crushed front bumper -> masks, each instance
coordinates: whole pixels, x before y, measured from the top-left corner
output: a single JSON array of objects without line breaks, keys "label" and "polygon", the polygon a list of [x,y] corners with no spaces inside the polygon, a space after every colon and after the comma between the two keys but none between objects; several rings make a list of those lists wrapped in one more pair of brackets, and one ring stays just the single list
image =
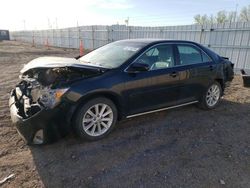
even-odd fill
[{"label": "crushed front bumper", "polygon": [[52,109],[41,108],[41,110],[31,116],[27,118],[22,117],[19,113],[19,109],[18,108],[14,90],[12,90],[11,95],[9,101],[10,113],[12,122],[16,127],[21,137],[25,140],[27,144],[44,144],[52,142],[65,135],[70,131],[70,123],[73,112],[72,104],[65,102],[59,105]]}]

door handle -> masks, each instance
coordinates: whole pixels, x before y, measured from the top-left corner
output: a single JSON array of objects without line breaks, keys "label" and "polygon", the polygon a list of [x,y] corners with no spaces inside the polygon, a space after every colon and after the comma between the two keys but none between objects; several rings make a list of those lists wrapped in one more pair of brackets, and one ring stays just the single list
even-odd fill
[{"label": "door handle", "polygon": [[210,71],[214,70],[214,66],[212,65],[209,66]]},{"label": "door handle", "polygon": [[177,72],[173,72],[169,75],[172,77],[176,77],[177,76]]}]

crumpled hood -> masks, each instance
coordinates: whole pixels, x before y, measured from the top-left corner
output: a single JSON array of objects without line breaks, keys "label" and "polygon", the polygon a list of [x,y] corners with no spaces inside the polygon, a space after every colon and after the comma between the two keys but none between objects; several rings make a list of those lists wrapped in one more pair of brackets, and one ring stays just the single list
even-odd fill
[{"label": "crumpled hood", "polygon": [[89,66],[82,65],[84,64],[80,63],[80,60],[76,60],[75,58],[55,57],[40,57],[38,58],[37,58],[24,65],[23,69],[20,71],[22,74],[27,71],[31,69],[38,68],[49,68],[66,67],[76,67],[85,68]]}]

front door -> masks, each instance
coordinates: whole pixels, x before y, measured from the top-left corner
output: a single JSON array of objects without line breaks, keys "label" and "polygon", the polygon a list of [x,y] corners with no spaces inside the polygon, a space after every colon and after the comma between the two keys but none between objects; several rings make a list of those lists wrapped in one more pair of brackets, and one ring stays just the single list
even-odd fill
[{"label": "front door", "polygon": [[127,79],[128,80],[125,84],[127,100],[129,105],[129,114],[133,114],[147,111],[157,109],[175,104],[179,94],[179,90],[178,86],[179,80],[179,73],[175,71],[175,58],[172,44],[160,44],[162,45],[157,45],[151,48],[141,55],[135,62],[140,63],[148,64],[150,68],[147,72],[130,73],[126,73]]}]

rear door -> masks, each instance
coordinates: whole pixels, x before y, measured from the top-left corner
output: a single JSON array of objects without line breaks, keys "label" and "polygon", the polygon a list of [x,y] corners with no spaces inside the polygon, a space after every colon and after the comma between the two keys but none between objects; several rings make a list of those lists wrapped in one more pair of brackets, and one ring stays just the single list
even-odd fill
[{"label": "rear door", "polygon": [[180,90],[179,101],[180,103],[193,101],[199,99],[200,95],[204,92],[204,90],[211,81],[215,76],[216,72],[215,65],[211,59],[204,51],[194,44],[184,43],[178,44],[178,42],[175,46],[176,48],[178,60],[177,58],[177,69],[180,75]]}]

